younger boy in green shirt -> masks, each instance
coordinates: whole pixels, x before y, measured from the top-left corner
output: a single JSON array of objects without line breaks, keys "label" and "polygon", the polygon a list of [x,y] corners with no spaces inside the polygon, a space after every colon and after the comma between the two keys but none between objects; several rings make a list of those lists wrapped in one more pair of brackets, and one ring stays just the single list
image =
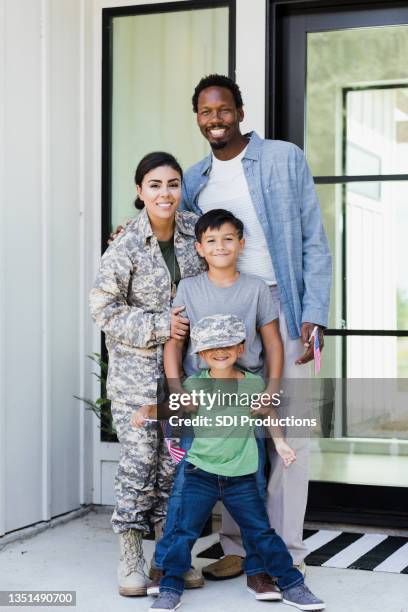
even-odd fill
[{"label": "younger boy in green shirt", "polygon": [[[150,612],[172,612],[179,607],[184,585],[183,575],[191,567],[191,550],[216,502],[221,499],[240,527],[247,554],[245,561],[245,570],[249,577],[263,571],[276,578],[278,587],[276,598],[301,610],[322,610],[325,606],[324,602],[314,596],[305,584],[303,576],[293,565],[293,561],[283,541],[269,525],[267,513],[256,484],[255,475],[257,464],[257,447],[251,421],[240,419],[241,399],[245,391],[260,392],[264,389],[262,378],[237,369],[235,363],[244,350],[245,328],[244,322],[234,315],[215,315],[201,319],[191,330],[193,349],[206,362],[208,369],[198,377],[191,377],[185,382],[188,392],[203,391],[203,401],[199,408],[198,416],[204,412],[215,420],[210,422],[210,428],[217,428],[217,416],[238,416],[231,426],[227,438],[213,437],[202,438],[203,432],[198,430],[187,456],[180,514],[173,541],[163,561],[164,575],[160,582],[160,595],[150,608]],[[281,437],[276,450],[287,464],[294,460],[294,453]],[[224,407],[223,394],[232,393],[235,386],[236,392],[223,415]],[[213,415],[206,409],[206,398],[217,407]],[[217,401],[213,403],[210,396],[215,393]]]}]

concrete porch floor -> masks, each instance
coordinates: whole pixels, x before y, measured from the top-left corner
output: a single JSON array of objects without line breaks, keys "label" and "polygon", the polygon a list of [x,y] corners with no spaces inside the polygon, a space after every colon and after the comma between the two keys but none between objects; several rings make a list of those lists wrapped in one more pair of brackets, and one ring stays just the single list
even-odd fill
[{"label": "concrete porch floor", "polygon": [[[116,537],[111,531],[108,512],[92,511],[84,516],[50,528],[30,538],[9,543],[0,552],[0,590],[74,590],[77,594],[77,605],[74,609],[80,612],[143,612],[149,609],[150,598],[123,598],[118,595],[116,583],[117,545]],[[317,567],[309,567],[307,571],[307,582],[311,589],[326,601],[328,612],[408,612],[408,575],[403,575]],[[246,590],[244,576],[230,581],[206,582],[205,588],[186,592],[180,609],[184,612],[223,612],[230,609],[236,612],[261,612],[269,608],[275,612],[289,612],[295,608],[272,602],[256,602]],[[194,552],[199,552],[217,540],[217,533],[200,540],[195,547]],[[145,556],[149,563],[153,549],[153,542],[147,541],[145,545]],[[194,559],[195,567],[201,567],[209,562],[204,559]],[[65,608],[39,606],[40,610],[57,611]],[[6,607],[2,609],[23,609],[12,607]]]}]

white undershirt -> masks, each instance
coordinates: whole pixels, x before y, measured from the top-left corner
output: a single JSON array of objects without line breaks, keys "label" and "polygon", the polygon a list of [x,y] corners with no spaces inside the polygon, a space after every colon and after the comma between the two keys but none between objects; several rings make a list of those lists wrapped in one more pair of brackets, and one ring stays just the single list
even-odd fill
[{"label": "white undershirt", "polygon": [[198,204],[203,213],[219,208],[226,209],[243,222],[244,228],[245,247],[238,260],[238,268],[241,272],[254,275],[262,279],[269,285],[276,284],[276,278],[263,230],[256,213],[248,188],[241,161],[245,154],[246,148],[239,155],[232,159],[227,161],[218,160],[213,154],[212,159],[212,166],[208,183],[199,195]]}]

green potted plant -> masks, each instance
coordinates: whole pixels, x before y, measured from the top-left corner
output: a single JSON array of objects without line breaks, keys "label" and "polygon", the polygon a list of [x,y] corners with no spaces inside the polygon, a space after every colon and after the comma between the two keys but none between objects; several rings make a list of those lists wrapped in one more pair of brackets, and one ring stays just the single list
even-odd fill
[{"label": "green potted plant", "polygon": [[110,401],[106,396],[106,383],[108,368],[108,364],[99,353],[94,353],[86,356],[99,367],[99,371],[91,373],[98,379],[100,386],[100,396],[94,400],[73,395],[74,397],[84,403],[86,409],[92,411],[100,421],[100,426],[103,441],[110,442],[116,442],[117,440],[115,427],[112,419],[110,407]]}]

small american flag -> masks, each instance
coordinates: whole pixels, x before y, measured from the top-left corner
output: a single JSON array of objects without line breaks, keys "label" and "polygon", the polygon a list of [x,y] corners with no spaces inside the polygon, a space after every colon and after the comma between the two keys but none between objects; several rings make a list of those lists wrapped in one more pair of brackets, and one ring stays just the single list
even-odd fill
[{"label": "small american flag", "polygon": [[317,327],[315,327],[313,331],[313,338],[314,356],[314,360],[315,374],[319,374],[321,367],[321,355],[319,339],[319,331]]},{"label": "small american flag", "polygon": [[165,442],[170,455],[174,463],[178,463],[185,457],[186,451],[174,445],[171,439],[172,431],[171,425],[170,425],[168,420],[161,420],[160,422]]}]

